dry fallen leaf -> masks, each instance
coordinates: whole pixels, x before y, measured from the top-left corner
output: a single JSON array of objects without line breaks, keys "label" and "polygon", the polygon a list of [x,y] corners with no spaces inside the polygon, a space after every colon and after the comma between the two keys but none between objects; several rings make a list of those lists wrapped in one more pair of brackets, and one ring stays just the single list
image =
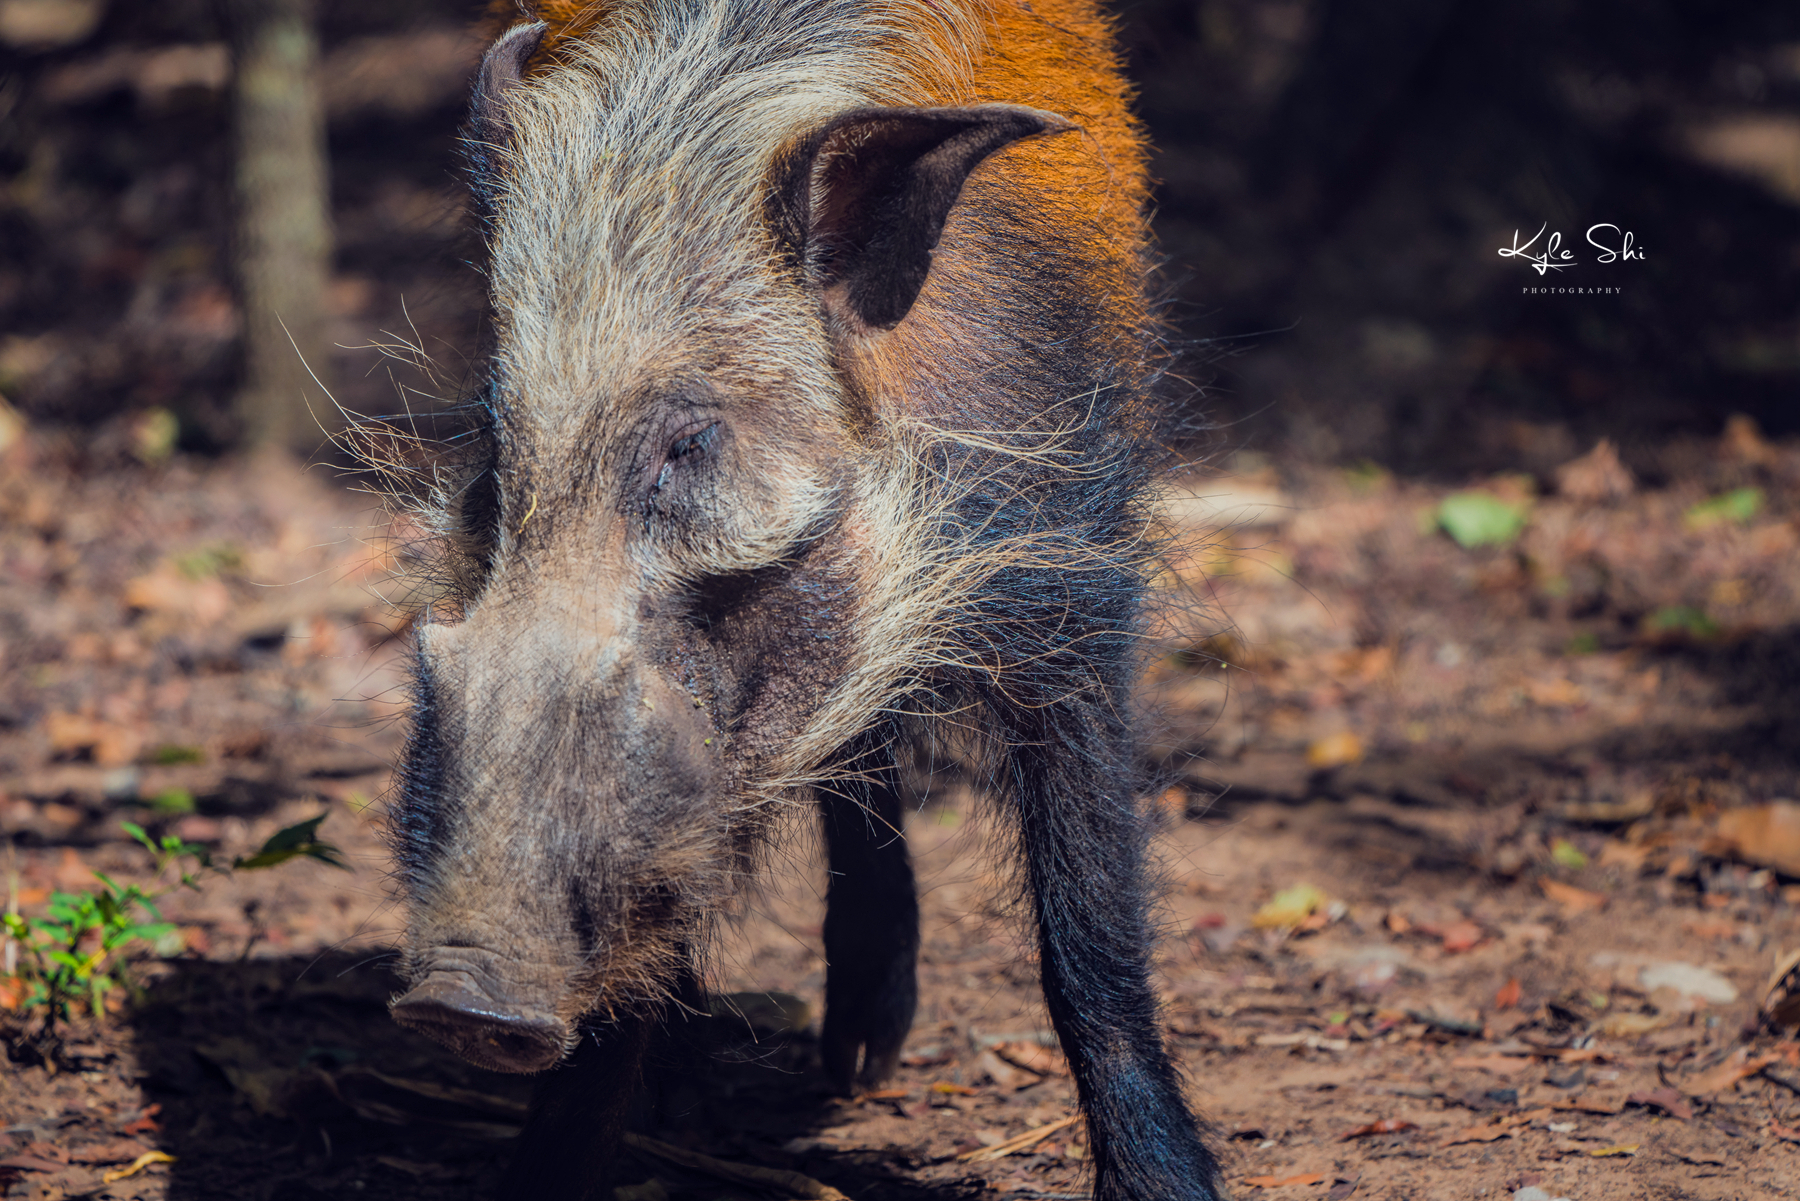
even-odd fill
[{"label": "dry fallen leaf", "polygon": [[1702,1097],[1734,1088],[1739,1081],[1758,1074],[1767,1066],[1777,1060],[1778,1056],[1772,1053],[1750,1058],[1741,1050],[1737,1055],[1689,1080],[1682,1089],[1689,1096]]},{"label": "dry fallen leaf", "polygon": [[1777,461],[1780,452],[1764,436],[1755,419],[1746,414],[1738,413],[1728,417],[1721,438],[1720,448],[1724,456],[1754,465],[1767,465]]},{"label": "dry fallen leaf", "polygon": [[1315,769],[1329,769],[1360,762],[1365,755],[1361,741],[1356,734],[1346,731],[1324,737],[1313,742],[1306,751],[1306,765]]},{"label": "dry fallen leaf", "polygon": [[998,1088],[1013,1091],[1041,1082],[1042,1077],[1019,1069],[1003,1059],[991,1048],[982,1052],[977,1056],[974,1067],[985,1074]]},{"label": "dry fallen leaf", "polygon": [[1584,1047],[1582,1048],[1566,1048],[1556,1051],[1556,1058],[1563,1063],[1610,1062],[1613,1057],[1602,1049],[1595,1047]]},{"label": "dry fallen leaf", "polygon": [[1480,925],[1472,921],[1464,920],[1452,924],[1441,931],[1442,944],[1446,952],[1455,953],[1470,950],[1485,940],[1487,934]]},{"label": "dry fallen leaf", "polygon": [[130,608],[188,618],[200,625],[210,625],[219,621],[231,610],[232,597],[224,583],[214,576],[191,580],[172,568],[164,567],[152,573],[134,578],[127,583],[123,598],[125,605]]},{"label": "dry fallen leaf", "polygon": [[1521,1129],[1535,1119],[1532,1113],[1503,1116],[1490,1123],[1466,1128],[1453,1134],[1438,1145],[1446,1147],[1473,1142],[1486,1143],[1513,1136]]},{"label": "dry fallen leaf", "polygon": [[1800,948],[1780,958],[1765,990],[1763,1013],[1770,1024],[1777,1026],[1800,1025]]},{"label": "dry fallen leaf", "polygon": [[1727,1161],[1724,1157],[1704,1152],[1684,1151],[1677,1150],[1673,1153],[1685,1163],[1697,1166],[1727,1166]]},{"label": "dry fallen leaf", "polygon": [[1050,1135],[1073,1125],[1081,1120],[1081,1114],[1072,1114],[997,1144],[959,1155],[957,1160],[965,1162],[984,1162],[1000,1159],[1035,1145]]},{"label": "dry fallen leaf", "polygon": [[1569,885],[1549,877],[1540,877],[1539,887],[1547,897],[1562,906],[1567,914],[1571,914],[1604,908],[1607,903],[1606,896]]},{"label": "dry fallen leaf", "polygon": [[1154,798],[1153,805],[1160,812],[1174,818],[1179,819],[1185,816],[1189,798],[1186,790],[1178,786],[1173,786],[1166,789]]},{"label": "dry fallen leaf", "polygon": [[70,1155],[67,1149],[45,1141],[36,1141],[26,1145],[23,1150],[26,1155],[53,1162],[59,1165],[67,1165],[70,1161]]},{"label": "dry fallen leaf", "polygon": [[1505,1010],[1510,1009],[1518,1005],[1522,994],[1522,987],[1518,977],[1512,977],[1497,991],[1495,999],[1495,1010]]},{"label": "dry fallen leaf", "polygon": [[1245,1183],[1250,1186],[1269,1189],[1298,1185],[1310,1185],[1324,1182],[1328,1177],[1323,1173],[1309,1173],[1285,1177],[1270,1175],[1246,1178]]},{"label": "dry fallen leaf", "polygon": [[60,1171],[66,1166],[59,1162],[27,1154],[21,1154],[0,1159],[0,1168],[17,1168],[31,1171],[49,1173]]},{"label": "dry fallen leaf", "polygon": [[1683,1121],[1691,1120],[1693,1113],[1692,1105],[1674,1088],[1664,1087],[1652,1091],[1633,1093],[1626,1098],[1628,1104],[1659,1108],[1673,1117]]},{"label": "dry fallen leaf", "polygon": [[1633,475],[1621,461],[1612,441],[1602,438],[1589,453],[1556,468],[1555,474],[1558,493],[1573,501],[1591,504],[1624,499],[1632,494],[1636,485]]},{"label": "dry fallen leaf", "polygon": [[1636,1037],[1670,1026],[1679,1015],[1669,1014],[1648,1015],[1635,1013],[1614,1013],[1606,1016],[1599,1024],[1600,1033],[1613,1037]]},{"label": "dry fallen leaf", "polygon": [[1772,868],[1789,875],[1800,875],[1800,802],[1778,800],[1766,805],[1724,810],[1718,813],[1713,830],[1703,847],[1705,853],[1735,858],[1764,867]]},{"label": "dry fallen leaf", "polygon": [[1643,965],[1637,972],[1638,984],[1653,995],[1659,990],[1666,988],[1685,998],[1720,1005],[1735,1003],[1738,998],[1738,990],[1730,980],[1715,969],[1678,961],[1662,961]]},{"label": "dry fallen leaf", "polygon": [[1586,697],[1581,688],[1565,677],[1558,677],[1550,680],[1529,680],[1523,685],[1527,695],[1532,702],[1542,708],[1573,708],[1582,704]]},{"label": "dry fallen leaf", "polygon": [[1017,1067],[1041,1075],[1065,1076],[1069,1074],[1067,1062],[1059,1051],[1032,1042],[1012,1041],[997,1044],[993,1049],[1000,1057]]},{"label": "dry fallen leaf", "polygon": [[1253,915],[1251,924],[1257,929],[1290,929],[1299,925],[1308,917],[1326,907],[1328,899],[1322,891],[1314,886],[1304,883],[1279,891]]},{"label": "dry fallen leaf", "polygon": [[[1634,871],[1642,870],[1654,849],[1647,845],[1635,845],[1609,839],[1602,847],[1596,862],[1599,867],[1619,867]],[[1646,789],[1634,795],[1631,810],[1624,819],[1646,816],[1654,809],[1654,794]],[[1642,797],[1642,803],[1637,803],[1637,797]]]},{"label": "dry fallen leaf", "polygon": [[70,1153],[70,1161],[79,1164],[113,1164],[131,1161],[150,1149],[140,1142],[132,1139],[116,1139],[109,1142],[73,1149]]},{"label": "dry fallen leaf", "polygon": [[90,754],[93,761],[104,768],[128,765],[135,760],[143,748],[143,738],[141,734],[120,724],[102,721],[79,714],[53,711],[44,717],[44,728],[53,755]]},{"label": "dry fallen leaf", "polygon": [[160,1123],[156,1121],[156,1117],[160,1114],[162,1107],[160,1103],[153,1103],[144,1109],[139,1117],[121,1127],[121,1132],[128,1135],[154,1132],[160,1129]]},{"label": "dry fallen leaf", "polygon": [[1587,1154],[1591,1157],[1635,1156],[1641,1144],[1622,1144],[1589,1150]]}]

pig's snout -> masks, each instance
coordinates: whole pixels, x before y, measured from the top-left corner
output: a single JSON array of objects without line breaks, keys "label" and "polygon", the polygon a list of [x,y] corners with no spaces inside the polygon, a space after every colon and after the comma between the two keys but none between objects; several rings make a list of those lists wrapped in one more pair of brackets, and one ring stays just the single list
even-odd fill
[{"label": "pig's snout", "polygon": [[551,1013],[501,999],[483,980],[484,973],[460,967],[440,967],[427,973],[414,987],[391,1003],[391,1015],[401,1024],[433,1039],[476,1066],[500,1072],[533,1073],[552,1068],[562,1059],[569,1044],[569,1024]]}]

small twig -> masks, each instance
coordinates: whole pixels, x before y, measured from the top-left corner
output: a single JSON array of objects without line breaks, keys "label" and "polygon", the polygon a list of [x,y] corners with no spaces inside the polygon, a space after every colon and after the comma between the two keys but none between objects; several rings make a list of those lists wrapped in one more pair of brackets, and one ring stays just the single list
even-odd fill
[{"label": "small twig", "polygon": [[1080,1120],[1081,1115],[1077,1113],[1062,1118],[990,1147],[985,1147],[957,1156],[959,1162],[986,1162],[1000,1159],[1034,1145],[1056,1132],[1071,1126]]},{"label": "small twig", "polygon": [[242,909],[251,928],[237,963],[243,964],[247,962],[256,943],[264,937],[263,923],[257,918],[261,903],[257,900],[253,899],[243,903]]},{"label": "small twig", "polygon": [[805,1201],[851,1201],[843,1192],[798,1172],[730,1162],[634,1133],[626,1133],[622,1139],[628,1147],[718,1179],[765,1189]]},{"label": "small twig", "polygon": [[135,1175],[151,1164],[176,1162],[176,1157],[159,1150],[153,1150],[141,1154],[126,1167],[106,1172],[102,1175],[102,1182],[107,1185]]}]

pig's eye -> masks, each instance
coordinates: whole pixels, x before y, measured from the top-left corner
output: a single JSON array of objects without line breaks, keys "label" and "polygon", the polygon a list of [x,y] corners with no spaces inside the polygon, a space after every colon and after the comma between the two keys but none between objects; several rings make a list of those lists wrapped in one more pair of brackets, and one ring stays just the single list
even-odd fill
[{"label": "pig's eye", "polygon": [[703,460],[717,443],[720,428],[718,421],[698,421],[689,424],[676,432],[668,444],[661,463],[656,467],[649,493],[645,518],[647,523],[652,513],[663,500],[661,494],[674,483],[681,472]]},{"label": "pig's eye", "polygon": [[672,464],[702,454],[710,449],[719,424],[715,421],[696,428],[685,431],[672,442],[667,453],[667,463]]}]

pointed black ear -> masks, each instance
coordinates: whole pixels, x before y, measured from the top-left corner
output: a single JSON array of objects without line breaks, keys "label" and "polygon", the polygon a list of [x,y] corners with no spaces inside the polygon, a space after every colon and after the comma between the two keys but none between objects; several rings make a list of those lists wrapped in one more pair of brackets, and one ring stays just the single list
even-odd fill
[{"label": "pointed black ear", "polygon": [[793,148],[776,169],[772,207],[775,228],[830,304],[866,327],[890,329],[909,312],[929,273],[933,249],[969,174],[989,155],[1027,136],[1075,128],[1068,120],[1043,111],[1006,104],[963,108],[872,108],[843,114]]},{"label": "pointed black ear", "polygon": [[505,145],[511,132],[506,106],[506,93],[522,81],[527,64],[540,45],[548,27],[543,21],[515,26],[499,38],[485,55],[476,76],[471,102],[470,118],[464,135],[464,152],[472,177],[472,187],[483,210],[491,210],[496,159]]}]

